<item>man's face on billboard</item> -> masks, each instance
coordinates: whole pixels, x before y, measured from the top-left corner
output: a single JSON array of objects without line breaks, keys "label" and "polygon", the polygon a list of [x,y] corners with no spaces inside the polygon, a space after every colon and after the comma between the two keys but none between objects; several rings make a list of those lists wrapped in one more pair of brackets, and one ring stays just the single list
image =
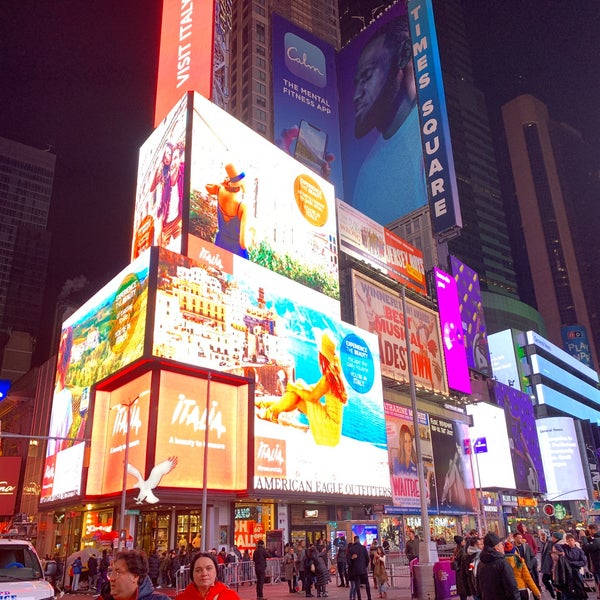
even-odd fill
[{"label": "man's face on billboard", "polygon": [[395,110],[394,98],[398,91],[398,86],[396,80],[397,69],[392,69],[392,59],[391,52],[384,46],[385,38],[383,34],[371,41],[363,50],[358,62],[354,81],[355,89],[354,95],[355,121],[355,136],[360,139],[375,127],[382,128],[382,124],[393,118]]}]

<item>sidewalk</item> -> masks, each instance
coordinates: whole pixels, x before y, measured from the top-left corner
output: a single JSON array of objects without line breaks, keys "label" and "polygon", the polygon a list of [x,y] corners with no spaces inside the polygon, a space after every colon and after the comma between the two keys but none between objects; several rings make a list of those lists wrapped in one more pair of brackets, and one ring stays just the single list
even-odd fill
[{"label": "sidewalk", "polygon": [[[280,583],[265,584],[264,589],[264,593],[267,600],[302,600],[307,596],[302,592],[294,593],[290,593],[286,582],[278,582]],[[387,589],[387,600],[411,600],[409,584],[409,578],[405,577],[400,580],[400,584],[393,588]],[[327,591],[329,600],[349,600],[349,588],[338,588],[333,581],[331,584],[327,586]],[[255,585],[240,585],[237,590],[241,600],[256,600],[256,589]],[[75,594],[66,594],[62,600],[91,600],[96,597],[90,593]],[[160,588],[155,591],[164,594],[171,598],[175,598],[176,594],[175,588]],[[371,577],[371,594],[372,600],[378,600],[378,591],[373,586]],[[367,600],[365,589],[361,586],[361,600]],[[316,594],[313,589],[313,596],[316,600]]]}]

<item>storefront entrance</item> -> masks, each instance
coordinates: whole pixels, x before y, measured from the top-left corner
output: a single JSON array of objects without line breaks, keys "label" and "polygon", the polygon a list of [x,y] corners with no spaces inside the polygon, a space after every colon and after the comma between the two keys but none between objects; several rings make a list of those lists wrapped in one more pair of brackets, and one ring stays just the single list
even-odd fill
[{"label": "storefront entrance", "polygon": [[305,527],[302,529],[292,529],[291,534],[291,539],[293,544],[297,544],[301,541],[305,542],[307,547],[312,544],[316,544],[320,539],[327,543],[327,534],[325,526],[315,525],[316,526]]}]

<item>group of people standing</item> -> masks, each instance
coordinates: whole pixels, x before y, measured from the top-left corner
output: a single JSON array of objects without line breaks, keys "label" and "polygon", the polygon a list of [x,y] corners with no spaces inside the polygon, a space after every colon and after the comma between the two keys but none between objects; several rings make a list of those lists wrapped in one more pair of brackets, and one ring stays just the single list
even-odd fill
[{"label": "group of people standing", "polygon": [[559,600],[585,600],[587,596],[586,584],[583,575],[583,569],[589,567],[597,584],[600,579],[600,534],[595,525],[590,525],[585,536],[559,531],[539,531],[539,543],[521,522],[515,531],[504,540],[491,531],[482,538],[476,534],[465,537],[454,536],[456,546],[452,558],[451,567],[456,573],[457,595],[463,600],[470,596],[477,600],[529,600],[530,593],[535,600],[541,600],[541,582],[552,598]]}]

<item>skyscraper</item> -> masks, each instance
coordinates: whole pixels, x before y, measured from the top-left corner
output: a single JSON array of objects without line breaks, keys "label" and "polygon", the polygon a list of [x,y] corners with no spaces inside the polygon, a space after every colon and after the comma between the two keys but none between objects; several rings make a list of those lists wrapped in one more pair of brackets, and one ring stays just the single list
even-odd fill
[{"label": "skyscraper", "polygon": [[[580,240],[589,239],[589,226],[583,221],[598,222],[598,212],[591,202],[583,220],[581,199],[594,197],[582,192],[586,179],[573,172],[574,166],[588,164],[583,160],[575,160],[569,170],[568,166],[573,156],[586,156],[583,141],[574,146],[573,141],[576,137],[567,127],[552,122],[545,104],[531,95],[522,95],[505,104],[502,109],[506,137],[524,241],[530,269],[533,297],[530,302],[535,304],[545,320],[550,341],[563,348],[564,327],[582,327],[589,336],[597,332],[591,326],[585,292],[580,272],[587,249],[580,245],[579,259],[576,251],[575,234],[581,231]],[[588,303],[597,303],[593,297],[594,278],[588,277]],[[597,361],[596,350],[592,348],[592,354]]]},{"label": "skyscraper", "polygon": [[[29,359],[23,362],[22,353],[30,354],[31,349],[27,343],[23,346],[24,337],[38,335],[49,255],[50,235],[46,229],[55,167],[55,155],[0,137],[0,355],[6,376],[12,379],[25,372],[29,367]],[[8,348],[14,347],[20,357],[17,361],[9,360],[4,352],[12,334],[14,338]],[[15,340],[15,332],[19,332],[20,338]]]}]

